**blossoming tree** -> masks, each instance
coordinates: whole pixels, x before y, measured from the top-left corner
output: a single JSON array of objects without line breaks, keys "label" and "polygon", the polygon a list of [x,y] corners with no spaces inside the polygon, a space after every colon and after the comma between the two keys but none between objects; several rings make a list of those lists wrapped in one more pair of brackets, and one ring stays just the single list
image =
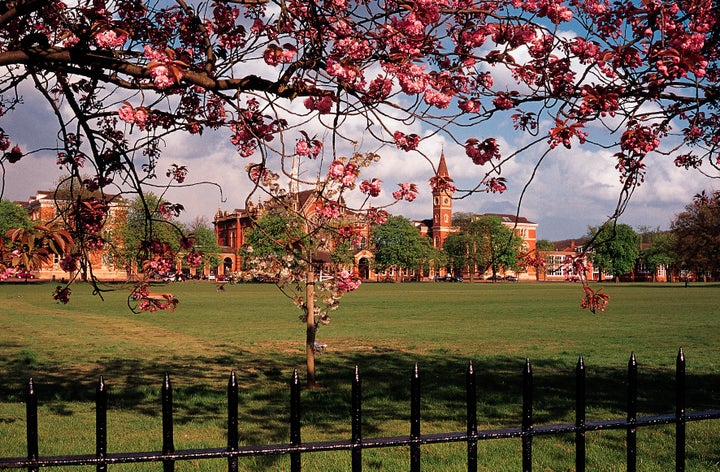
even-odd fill
[{"label": "blossoming tree", "polygon": [[[502,172],[512,158],[533,148],[537,166],[560,146],[595,145],[614,150],[622,190],[612,217],[617,217],[643,179],[648,155],[672,159],[679,168],[717,170],[720,27],[715,3],[703,0],[662,1],[556,0],[384,0],[219,0],[194,4],[181,0],[146,2],[138,0],[17,0],[0,3],[0,162],[2,169],[38,149],[23,149],[7,129],[14,111],[40,97],[47,105],[38,111],[58,123],[54,149],[58,162],[71,176],[92,175],[82,182],[89,190],[142,193],[164,178],[173,186],[187,185],[188,168],[162,160],[163,145],[172,134],[216,134],[233,143],[258,191],[275,198],[284,194],[288,179],[317,188],[331,181],[338,191],[317,194],[329,202],[350,191],[364,193],[363,207],[372,218],[385,204],[417,197],[418,183],[403,182],[383,201],[383,182],[369,174],[362,182],[351,156],[358,139],[352,128],[360,122],[374,151],[381,155],[384,144],[422,157],[424,141],[440,132],[465,151],[468,165],[484,166],[484,176],[471,188],[457,190],[456,197],[476,192],[503,192],[510,183]],[[91,231],[106,212],[104,205],[88,205],[78,200],[75,215],[93,224],[76,224]],[[521,145],[512,150],[502,149],[493,123],[511,123]],[[167,256],[148,236],[149,258],[157,262]],[[432,186],[453,186],[452,182],[433,180]],[[171,211],[181,210],[181,203],[169,203]],[[301,162],[306,173],[295,172]]]}]

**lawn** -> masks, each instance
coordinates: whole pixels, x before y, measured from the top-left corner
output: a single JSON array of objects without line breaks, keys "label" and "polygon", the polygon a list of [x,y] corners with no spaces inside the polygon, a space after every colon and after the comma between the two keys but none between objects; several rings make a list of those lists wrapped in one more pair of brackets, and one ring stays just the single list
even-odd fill
[{"label": "lawn", "polygon": [[[720,285],[609,284],[603,289],[612,296],[607,312],[594,315],[579,308],[581,286],[561,283],[410,283],[402,284],[367,284],[345,297],[331,324],[320,329],[317,340],[329,346],[318,358],[319,389],[303,391],[303,441],[349,438],[350,377],[357,364],[363,380],[363,433],[366,438],[409,434],[409,376],[414,363],[419,363],[422,386],[422,433],[464,430],[464,374],[471,359],[478,374],[478,425],[480,429],[520,425],[521,373],[527,357],[533,362],[536,422],[546,424],[574,421],[574,369],[580,355],[587,366],[588,421],[624,417],[626,404],[625,382],[628,359],[633,351],[639,363],[640,383],[639,415],[673,413],[675,359],[680,346],[686,354],[688,376],[688,410],[720,408]],[[288,382],[295,367],[303,377],[304,326],[298,319],[299,312],[272,284],[231,285],[219,293],[211,282],[184,282],[167,287],[182,300],[174,313],[134,314],[127,308],[125,290],[106,292],[102,301],[83,285],[74,286],[70,305],[54,304],[51,299],[52,284],[0,284],[0,377],[0,457],[25,455],[24,391],[31,376],[40,396],[40,455],[94,453],[94,391],[101,374],[110,390],[109,451],[160,450],[161,430],[159,392],[164,372],[170,373],[174,389],[175,448],[221,447],[225,444],[226,386],[230,372],[235,370],[240,386],[240,432],[243,445],[288,442]],[[688,424],[688,469],[692,471],[715,471],[720,468],[719,421]],[[673,470],[673,428],[655,427],[638,432],[639,471]],[[624,471],[624,432],[588,432],[588,470]],[[534,440],[534,459],[537,470],[574,470],[572,436],[552,436]],[[480,470],[503,471],[521,470],[518,440],[480,442]],[[423,447],[423,471],[463,470],[464,445]],[[407,471],[407,448],[364,451],[365,470]],[[336,452],[303,456],[303,470],[343,471],[349,469],[349,454]],[[288,470],[287,458],[268,457],[241,461],[242,470]],[[224,470],[223,462],[180,462],[176,470]],[[161,466],[114,466],[111,470],[161,470]]]}]

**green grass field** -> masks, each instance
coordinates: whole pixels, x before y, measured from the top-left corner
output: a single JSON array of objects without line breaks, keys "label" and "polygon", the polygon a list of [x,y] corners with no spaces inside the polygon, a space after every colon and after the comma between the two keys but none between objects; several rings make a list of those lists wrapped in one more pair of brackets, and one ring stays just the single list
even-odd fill
[{"label": "green grass field", "polygon": [[[414,363],[419,363],[422,386],[422,433],[464,430],[464,374],[471,359],[478,374],[478,419],[480,429],[520,425],[521,373],[527,356],[534,366],[535,422],[545,424],[574,421],[574,368],[581,355],[587,368],[588,421],[625,417],[625,381],[629,355],[634,352],[639,363],[640,416],[674,412],[674,361],[681,346],[687,358],[688,410],[720,408],[720,285],[606,284],[611,299],[607,312],[595,315],[580,309],[581,286],[574,284],[552,283],[406,284],[366,284],[345,298],[330,325],[321,327],[317,340],[329,346],[317,359],[319,389],[302,391],[303,441],[350,438],[350,380],[355,365],[359,366],[363,382],[363,433],[366,438],[409,434],[409,376]],[[299,311],[271,284],[230,285],[221,293],[210,282],[184,282],[168,287],[181,301],[177,311],[134,315],[126,306],[127,291],[108,291],[103,302],[84,285],[76,285],[69,305],[53,304],[50,284],[0,284],[0,458],[25,456],[24,390],[31,376],[40,395],[40,455],[94,453],[94,389],[102,374],[110,390],[109,452],[161,450],[160,390],[163,374],[169,372],[174,386],[175,449],[225,446],[226,387],[230,371],[236,371],[240,386],[240,432],[243,445],[288,442],[289,382],[294,367],[304,376],[304,326],[298,319]],[[688,424],[688,471],[720,471],[719,421]],[[674,430],[671,426],[640,429],[638,471],[674,471]],[[624,432],[588,432],[588,471],[625,471]],[[536,470],[574,471],[572,436],[536,437],[533,456]],[[520,471],[520,442],[514,439],[480,442],[480,471]],[[464,469],[464,444],[423,447],[423,471],[456,471]],[[407,471],[407,448],[363,451],[364,470]],[[350,453],[333,452],[303,456],[303,471],[348,471]],[[243,470],[288,470],[288,458],[269,457],[241,460]],[[176,470],[224,470],[224,462],[178,462]],[[162,470],[162,465],[111,466],[111,470]]]}]

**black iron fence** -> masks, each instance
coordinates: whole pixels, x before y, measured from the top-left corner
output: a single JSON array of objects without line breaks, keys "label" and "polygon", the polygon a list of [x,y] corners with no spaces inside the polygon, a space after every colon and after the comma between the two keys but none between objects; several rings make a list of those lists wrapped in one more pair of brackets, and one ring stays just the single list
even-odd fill
[{"label": "black iron fence", "polygon": [[411,375],[410,422],[410,436],[371,438],[364,438],[362,432],[361,378],[357,366],[352,380],[351,407],[351,438],[333,441],[303,442],[301,436],[300,382],[297,370],[293,374],[290,391],[290,443],[259,446],[240,446],[238,430],[238,386],[234,371],[230,376],[227,391],[227,446],[216,448],[175,451],[173,435],[173,405],[171,381],[166,373],[161,391],[162,401],[162,451],[153,452],[107,453],[107,389],[101,376],[96,389],[96,454],[44,457],[39,456],[37,395],[31,378],[28,386],[26,405],[27,435],[27,458],[0,458],[0,469],[25,469],[36,472],[42,467],[95,466],[97,471],[106,471],[110,464],[162,462],[165,471],[173,471],[176,461],[226,459],[228,471],[238,471],[239,458],[251,456],[289,455],[292,472],[301,472],[302,455],[326,451],[347,451],[351,454],[353,471],[361,471],[363,449],[409,447],[408,469],[412,472],[420,471],[422,445],[447,443],[467,443],[467,471],[476,471],[478,466],[478,441],[519,438],[522,444],[522,471],[532,471],[533,437],[575,433],[575,469],[579,472],[585,471],[586,432],[606,430],[626,430],[626,470],[633,472],[637,466],[637,430],[642,427],[675,424],[675,471],[684,471],[686,460],[686,426],[687,422],[720,419],[720,409],[688,412],[686,408],[686,382],[684,353],[681,348],[676,359],[675,412],[642,418],[637,416],[638,370],[634,353],[629,360],[627,376],[627,417],[600,421],[586,421],[585,365],[581,356],[576,366],[575,423],[536,426],[533,421],[533,375],[530,361],[526,360],[523,375],[522,421],[520,426],[499,429],[477,430],[477,412],[476,375],[471,362],[466,372],[467,431],[427,434],[421,434],[420,375],[416,364]]}]

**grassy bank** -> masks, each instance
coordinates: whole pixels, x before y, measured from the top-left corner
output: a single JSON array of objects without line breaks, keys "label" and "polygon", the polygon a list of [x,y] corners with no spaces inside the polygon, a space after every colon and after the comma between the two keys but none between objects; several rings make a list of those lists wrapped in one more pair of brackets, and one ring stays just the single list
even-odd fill
[{"label": "grassy bank", "polygon": [[[578,285],[545,283],[488,284],[413,283],[405,284],[367,284],[345,297],[331,324],[321,328],[317,339],[329,347],[317,360],[321,389],[303,392],[303,440],[349,438],[349,381],[354,366],[358,364],[363,380],[365,437],[409,434],[409,374],[415,361],[421,366],[423,433],[464,430],[464,372],[471,359],[478,373],[478,413],[481,428],[518,425],[520,421],[520,374],[527,356],[535,372],[536,422],[573,422],[574,367],[581,354],[588,369],[588,421],[624,416],[626,366],[631,352],[636,352],[640,374],[640,415],[672,412],[674,369],[676,351],[682,346],[688,360],[688,409],[720,408],[719,285],[627,284],[606,286],[612,298],[606,313],[594,315],[579,309],[581,290]],[[25,455],[23,391],[29,377],[33,377],[40,396],[41,455],[93,452],[94,448],[94,391],[98,376],[103,375],[110,389],[109,444],[110,451],[157,450],[161,448],[159,390],[164,372],[170,372],[175,392],[175,448],[220,447],[225,443],[225,389],[230,371],[235,370],[240,384],[240,431],[243,444],[265,444],[288,441],[288,381],[295,366],[303,373],[304,325],[297,320],[299,312],[271,284],[230,285],[220,294],[210,282],[184,282],[168,287],[182,300],[176,312],[134,315],[126,307],[127,291],[107,292],[102,302],[84,285],[75,286],[70,305],[53,304],[50,284],[0,285],[0,376],[0,457]],[[717,421],[688,425],[688,471],[718,470],[720,450],[715,438],[720,431]],[[671,427],[641,430],[638,446],[643,471],[672,470],[673,436]],[[588,470],[624,470],[623,433],[603,432],[588,435]],[[573,470],[572,437],[537,438],[535,459],[539,470]],[[480,444],[481,470],[503,471],[520,470],[519,441],[489,441]],[[423,447],[423,470],[462,470],[464,446]],[[367,470],[407,470],[407,449],[364,452]],[[348,470],[350,454],[332,453],[304,457],[304,470]],[[266,458],[242,462],[246,470],[287,470],[286,458]],[[179,463],[177,470],[223,470],[223,463]],[[149,465],[117,467],[113,470],[149,470]]]}]

